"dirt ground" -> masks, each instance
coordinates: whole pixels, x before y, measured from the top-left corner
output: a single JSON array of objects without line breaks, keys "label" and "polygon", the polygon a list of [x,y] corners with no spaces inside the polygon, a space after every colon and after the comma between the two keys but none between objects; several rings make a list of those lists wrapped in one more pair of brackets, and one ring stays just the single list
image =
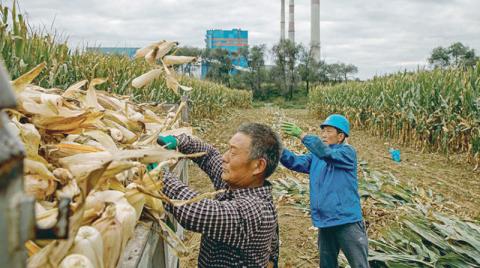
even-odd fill
[{"label": "dirt ground", "polygon": [[[445,197],[444,206],[454,214],[469,218],[480,219],[480,173],[473,171],[473,166],[463,162],[456,157],[449,161],[445,156],[437,153],[422,153],[408,147],[400,146],[393,141],[378,138],[371,135],[366,131],[353,129],[349,143],[356,148],[359,161],[367,161],[370,168],[381,171],[390,172],[403,182],[407,182],[426,190],[430,189],[435,193],[440,193]],[[260,122],[268,124],[278,131],[279,122],[284,120],[294,122],[308,133],[318,134],[321,120],[310,115],[306,110],[280,109],[272,107],[261,108],[236,111],[233,115],[211,122],[196,130],[195,135],[216,146],[222,152],[226,150],[226,144],[239,125],[244,122]],[[317,232],[312,226],[309,215],[302,210],[282,202],[277,204],[280,230],[280,267],[318,267]],[[196,267],[200,240],[200,234],[186,231],[185,242],[192,250],[188,256],[181,258],[180,267]],[[191,187],[200,192],[205,192],[214,190],[209,180],[202,171],[192,164],[189,175]],[[280,166],[270,180],[288,177],[294,177],[308,186],[308,176],[295,174]],[[401,151],[402,163],[397,163],[390,160],[388,151],[390,147],[399,148]],[[284,144],[287,148],[298,147],[298,141],[282,136]],[[308,199],[308,191],[304,197]]]}]

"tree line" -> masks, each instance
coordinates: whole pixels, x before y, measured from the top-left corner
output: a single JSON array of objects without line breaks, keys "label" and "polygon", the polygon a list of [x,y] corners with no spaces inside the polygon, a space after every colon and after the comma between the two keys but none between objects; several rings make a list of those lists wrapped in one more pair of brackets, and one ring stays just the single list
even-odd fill
[{"label": "tree line", "polygon": [[[312,87],[319,84],[330,84],[346,82],[350,80],[359,80],[354,75],[358,73],[358,69],[354,64],[340,63],[327,63],[322,60],[318,61],[313,58],[310,48],[300,44],[296,44],[288,40],[283,40],[269,48],[264,44],[241,48],[237,53],[231,53],[224,49],[203,49],[192,47],[181,47],[176,53],[180,55],[197,56],[202,57],[202,62],[208,65],[208,71],[206,75],[206,79],[234,88],[251,90],[255,100],[269,100],[273,98],[282,97],[287,101],[292,100],[295,95],[307,95]],[[476,65],[479,59],[474,50],[458,41],[447,47],[437,47],[432,50],[427,60],[432,68],[462,68]],[[243,57],[248,63],[248,68],[238,68],[233,61]],[[191,74],[193,66],[189,64],[180,67],[183,74]],[[271,57],[273,64],[267,66],[265,60],[267,56]]]},{"label": "tree line", "polygon": [[[310,49],[302,44],[295,44],[289,40],[283,40],[269,48],[264,44],[242,48],[236,53],[231,53],[224,49],[202,49],[190,47],[179,48],[178,55],[193,55],[200,56],[203,62],[208,65],[208,71],[206,75],[206,79],[235,88],[251,90],[255,100],[268,100],[275,97],[282,97],[286,100],[292,100],[295,94],[302,94],[307,95],[311,87],[321,83],[339,83],[354,79],[354,75],[358,72],[358,68],[352,64],[340,63],[328,64],[324,61],[317,61],[312,57]],[[239,68],[233,64],[233,61],[244,57],[248,63],[248,68]],[[182,72],[189,74],[193,71],[191,66],[183,66]],[[273,65],[266,65],[265,60],[269,55],[272,59]]]}]

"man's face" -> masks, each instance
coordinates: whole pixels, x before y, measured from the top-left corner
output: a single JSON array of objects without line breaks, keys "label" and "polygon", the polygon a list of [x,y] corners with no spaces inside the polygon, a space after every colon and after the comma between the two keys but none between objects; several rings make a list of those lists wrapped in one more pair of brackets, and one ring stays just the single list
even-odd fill
[{"label": "man's face", "polygon": [[324,126],[321,131],[321,138],[323,142],[329,145],[342,143],[341,142],[345,139],[345,134],[343,133],[339,133],[336,128],[328,126]]},{"label": "man's face", "polygon": [[248,135],[238,132],[229,140],[229,149],[223,154],[223,170],[222,179],[233,188],[246,188],[258,181],[258,160],[251,160],[250,157],[251,139]]}]

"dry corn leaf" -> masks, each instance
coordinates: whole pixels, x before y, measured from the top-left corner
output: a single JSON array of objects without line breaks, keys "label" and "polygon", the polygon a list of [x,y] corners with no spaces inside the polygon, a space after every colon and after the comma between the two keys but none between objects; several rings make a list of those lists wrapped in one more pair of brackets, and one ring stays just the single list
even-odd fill
[{"label": "dry corn leaf", "polygon": [[104,146],[107,150],[113,154],[119,150],[116,144],[110,135],[109,135],[102,131],[98,130],[92,130],[90,131],[84,132],[84,136],[85,135],[89,136],[96,140]]},{"label": "dry corn leaf", "polygon": [[95,86],[103,83],[106,82],[106,79],[94,78],[90,83],[86,94],[85,103],[85,107],[89,107],[97,109],[99,111],[101,111],[106,110],[98,103]]},{"label": "dry corn leaf", "polygon": [[103,150],[93,146],[75,143],[58,143],[60,144],[46,145],[45,148],[48,157],[51,158],[58,159],[71,156],[78,154],[91,153],[98,152],[102,152]]},{"label": "dry corn leaf", "polygon": [[39,75],[44,68],[45,68],[46,64],[44,62],[38,65],[28,72],[22,75],[16,79],[12,82],[12,86],[17,94],[21,93],[26,87],[29,84]]},{"label": "dry corn leaf", "polygon": [[107,109],[115,111],[120,111],[124,105],[124,101],[119,100],[119,99],[114,97],[108,96],[101,92],[97,92],[97,99],[100,105],[106,109]]},{"label": "dry corn leaf", "polygon": [[87,128],[95,128],[95,124],[103,115],[103,113],[90,110],[86,110],[81,114],[77,116],[71,117],[56,116],[54,117],[44,117],[36,114],[33,118],[33,122],[36,126],[40,128],[45,129],[51,132],[74,133],[81,133],[82,129]]},{"label": "dry corn leaf", "polygon": [[85,86],[88,82],[88,80],[82,80],[72,85],[68,88],[65,91],[62,95],[62,97],[67,98],[76,98],[78,95],[80,91],[83,97],[83,91],[82,93],[81,88]]}]

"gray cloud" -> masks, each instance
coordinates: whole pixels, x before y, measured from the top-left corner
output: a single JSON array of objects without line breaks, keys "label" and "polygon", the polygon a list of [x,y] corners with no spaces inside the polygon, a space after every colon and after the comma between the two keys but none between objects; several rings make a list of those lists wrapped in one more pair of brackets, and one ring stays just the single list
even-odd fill
[{"label": "gray cloud", "polygon": [[[247,0],[234,2],[213,0],[105,0],[101,1],[87,0],[20,0],[20,7],[27,15],[30,24],[36,28],[44,26],[49,29],[54,20],[54,27],[58,32],[68,35],[71,46],[85,45],[85,43],[107,46],[142,46],[161,39],[170,39],[179,41],[183,45],[204,47],[204,37],[206,29],[221,29],[240,28],[249,30],[249,43],[252,45],[265,43],[270,48],[279,38],[280,0],[257,1]],[[373,76],[405,69],[411,70],[426,64],[426,59],[433,48],[437,46],[447,46],[453,42],[460,41],[480,52],[480,17],[477,12],[480,8],[480,0],[371,0],[367,1],[349,0],[321,0],[321,38],[322,56],[328,63],[339,62],[353,63],[359,67],[359,77],[365,79]],[[297,0],[295,8],[296,30],[296,41],[308,45],[310,30],[310,1],[306,0],[301,1]]]}]

